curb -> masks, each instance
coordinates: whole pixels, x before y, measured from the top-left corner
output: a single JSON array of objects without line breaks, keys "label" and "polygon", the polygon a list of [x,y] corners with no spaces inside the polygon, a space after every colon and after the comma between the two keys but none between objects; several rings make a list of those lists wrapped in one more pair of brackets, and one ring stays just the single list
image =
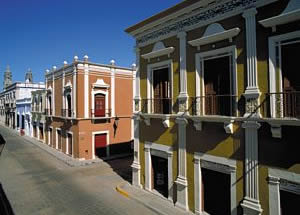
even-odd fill
[{"label": "curb", "polygon": [[128,198],[129,198],[129,193],[120,187],[124,185],[122,184],[121,184],[116,186],[116,191],[118,192],[122,195]]}]

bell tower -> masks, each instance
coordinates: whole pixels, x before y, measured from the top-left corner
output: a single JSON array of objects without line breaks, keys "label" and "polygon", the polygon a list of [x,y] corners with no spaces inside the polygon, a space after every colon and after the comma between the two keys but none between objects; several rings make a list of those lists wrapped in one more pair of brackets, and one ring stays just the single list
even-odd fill
[{"label": "bell tower", "polygon": [[29,70],[26,72],[25,78],[25,82],[28,83],[32,83],[33,80],[32,73],[31,69],[27,69]]},{"label": "bell tower", "polygon": [[5,90],[8,86],[10,86],[12,83],[12,74],[10,70],[10,66],[8,64],[5,72],[4,75],[3,89]]}]

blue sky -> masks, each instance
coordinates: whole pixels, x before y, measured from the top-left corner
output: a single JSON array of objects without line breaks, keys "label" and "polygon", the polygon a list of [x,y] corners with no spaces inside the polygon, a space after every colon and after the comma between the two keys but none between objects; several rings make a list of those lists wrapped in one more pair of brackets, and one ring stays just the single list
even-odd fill
[{"label": "blue sky", "polygon": [[44,71],[54,65],[58,67],[62,65],[64,60],[71,62],[74,55],[78,55],[81,60],[86,53],[92,62],[103,63],[107,64],[111,59],[115,60],[117,65],[124,66],[129,66],[135,61],[134,44],[133,38],[125,33],[124,29],[169,7],[181,2],[181,0],[157,0],[145,1],[131,0],[127,1],[75,0],[0,0],[0,88],[2,91],[3,81],[3,74],[8,63],[10,65],[13,76],[13,81],[23,81],[26,72],[28,68],[32,69],[34,81],[44,81]]}]

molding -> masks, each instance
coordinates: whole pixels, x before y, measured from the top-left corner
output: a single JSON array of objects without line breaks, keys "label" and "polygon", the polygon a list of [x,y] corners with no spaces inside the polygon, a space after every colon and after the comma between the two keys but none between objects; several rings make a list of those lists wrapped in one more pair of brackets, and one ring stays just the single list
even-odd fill
[{"label": "molding", "polygon": [[286,24],[295,21],[300,20],[300,7],[299,0],[290,0],[287,6],[283,12],[280,15],[269,18],[259,21],[260,24],[267,28],[268,27],[272,27],[272,31],[275,32],[276,32],[276,26]]},{"label": "molding", "polygon": [[74,157],[74,137],[73,132],[69,131],[67,131],[66,134],[67,134],[66,141],[66,154],[70,155],[69,148],[68,146],[69,142],[68,134],[70,134],[72,137],[72,157]]},{"label": "molding", "polygon": [[141,55],[141,57],[148,60],[149,63],[150,61],[150,59],[153,58],[160,57],[164,55],[168,55],[169,58],[170,56],[170,54],[174,52],[175,48],[174,47],[170,47],[166,48],[163,43],[164,42],[156,42],[154,46],[152,52],[145,54]]},{"label": "molding", "polygon": [[282,130],[280,125],[276,125],[272,124],[274,125],[271,124],[271,129],[272,137],[275,138],[282,138]]},{"label": "molding", "polygon": [[207,0],[204,0],[182,9],[178,12],[173,13],[170,15],[146,25],[130,33],[132,35],[136,38],[137,42],[137,46],[141,47],[152,43],[158,40],[162,40],[170,37],[177,34],[178,31],[182,30],[189,31],[206,25],[212,23],[237,15],[243,12],[246,8],[253,7],[261,7],[279,0],[245,0],[241,1],[231,0],[213,2],[212,1],[210,5]]},{"label": "molding", "polygon": [[165,128],[169,128],[170,126],[170,117],[166,116],[164,117],[166,118],[162,119],[162,122]]},{"label": "molding", "polygon": [[204,201],[201,199],[202,187],[201,185],[202,183],[201,168],[204,168],[230,175],[230,189],[231,195],[230,194],[231,201],[230,199],[231,205],[231,214],[236,215],[237,213],[236,181],[237,181],[236,175],[237,163],[236,161],[222,157],[210,155],[203,153],[199,152],[195,152],[194,155],[194,198],[195,212],[199,214],[204,214],[202,202]]},{"label": "molding", "polygon": [[188,42],[191,46],[196,47],[200,50],[200,46],[224,40],[229,39],[230,42],[232,42],[232,38],[236,36],[240,33],[240,29],[238,28],[234,28],[229,30],[225,30],[219,23],[213,23],[208,26],[203,36],[203,37]]},{"label": "molding", "polygon": [[202,131],[203,127],[203,121],[198,119],[193,118],[192,121],[193,119],[193,125],[197,131]]},{"label": "molding", "polygon": [[[101,94],[105,96],[105,116],[103,117],[107,117],[107,113],[106,112],[109,106],[109,102],[108,104],[109,98],[108,99],[109,95],[109,92],[105,90],[106,91],[102,90],[101,90],[93,88],[91,92],[92,108],[93,110],[95,107],[95,95],[97,94]],[[91,118],[93,118],[92,115]],[[96,118],[95,115],[94,118]]]},{"label": "molding", "polygon": [[105,83],[103,79],[97,79],[97,81],[96,82],[92,84],[93,88],[105,88],[107,89],[111,86],[109,84]]},{"label": "molding", "polygon": [[151,156],[152,154],[160,157],[165,158],[168,160],[168,198],[172,203],[173,201],[173,153],[173,149],[171,146],[161,145],[163,144],[158,144],[146,141],[144,145],[145,166],[145,189],[151,192],[152,192],[153,188],[152,187],[152,165]]},{"label": "molding", "polygon": [[70,89],[72,89],[72,84],[70,80],[69,80],[65,86],[64,87],[65,90]]}]

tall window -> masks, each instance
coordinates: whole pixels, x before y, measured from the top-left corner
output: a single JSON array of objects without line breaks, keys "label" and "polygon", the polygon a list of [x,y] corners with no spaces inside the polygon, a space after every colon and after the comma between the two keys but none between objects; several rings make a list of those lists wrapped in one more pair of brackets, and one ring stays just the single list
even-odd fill
[{"label": "tall window", "polygon": [[170,89],[170,83],[169,70],[168,68],[164,68],[162,69],[154,70],[153,73],[153,91],[152,106],[154,109],[154,113],[170,114],[171,110],[171,106]]},{"label": "tall window", "polygon": [[67,96],[67,116],[70,117],[72,116],[72,109],[71,96],[69,93]]},{"label": "tall window", "polygon": [[49,111],[48,114],[51,115],[52,115],[52,99],[51,95],[49,96],[48,97],[48,103],[49,107],[48,105],[49,110],[47,111]]},{"label": "tall window", "polygon": [[105,117],[105,95],[101,94],[96,94],[95,97],[95,102],[94,113],[95,117]]}]

